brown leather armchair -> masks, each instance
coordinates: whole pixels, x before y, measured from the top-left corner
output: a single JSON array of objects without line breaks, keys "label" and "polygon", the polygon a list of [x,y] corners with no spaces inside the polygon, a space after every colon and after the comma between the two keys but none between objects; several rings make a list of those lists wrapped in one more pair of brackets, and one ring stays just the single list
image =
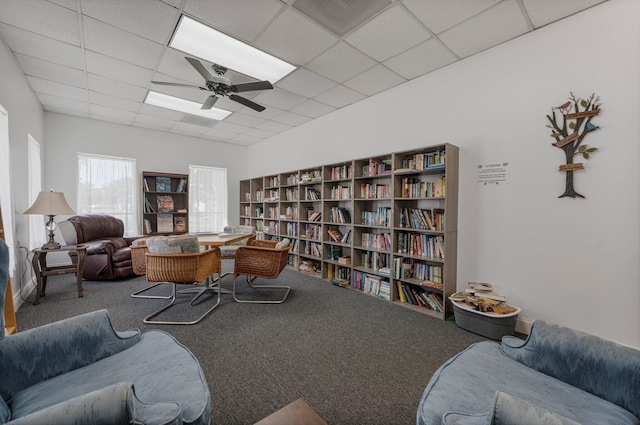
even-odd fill
[{"label": "brown leather armchair", "polygon": [[[130,246],[132,242],[142,236],[124,237],[124,224],[121,220],[112,216],[95,214],[73,216],[59,226],[65,229],[62,233],[67,245],[82,244],[87,245],[87,255],[84,262],[83,278],[90,280],[106,280],[126,277],[134,275]],[[77,264],[77,252],[68,252],[73,264]]]}]

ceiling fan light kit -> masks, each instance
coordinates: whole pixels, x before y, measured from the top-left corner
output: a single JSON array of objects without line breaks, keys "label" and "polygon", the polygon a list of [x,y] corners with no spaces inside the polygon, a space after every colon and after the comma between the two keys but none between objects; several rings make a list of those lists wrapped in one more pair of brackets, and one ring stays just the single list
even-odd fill
[{"label": "ceiling fan light kit", "polygon": [[149,90],[145,98],[144,103],[151,105],[195,115],[201,116],[209,119],[218,120],[222,120],[231,114],[231,112],[218,108],[214,108],[202,109],[199,103],[158,92]]}]

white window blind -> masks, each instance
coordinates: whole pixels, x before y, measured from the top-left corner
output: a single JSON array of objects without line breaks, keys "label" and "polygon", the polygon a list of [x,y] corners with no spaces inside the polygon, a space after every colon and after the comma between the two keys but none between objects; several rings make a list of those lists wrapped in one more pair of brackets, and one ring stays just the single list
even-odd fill
[{"label": "white window blind", "polygon": [[[33,205],[39,194],[42,189],[42,169],[40,144],[29,134],[28,137],[28,175],[29,205]],[[47,240],[47,234],[45,228],[45,216],[39,215],[28,215],[29,223],[29,248],[32,249],[42,246]]]},{"label": "white window blind", "polygon": [[9,139],[8,120],[8,112],[0,104],[0,183],[0,208],[2,211],[2,220],[4,231],[4,239],[9,248],[10,259],[9,262],[9,275],[14,276],[15,266],[14,233],[13,217],[14,213],[11,188],[11,168]]},{"label": "white window blind", "polygon": [[138,200],[136,163],[135,159],[78,153],[77,214],[104,214],[116,217],[123,221],[126,235],[139,235],[139,227],[137,209]]},{"label": "white window blind", "polygon": [[227,169],[221,168],[189,165],[189,228],[190,232],[215,232],[222,231],[228,222],[227,211]]}]

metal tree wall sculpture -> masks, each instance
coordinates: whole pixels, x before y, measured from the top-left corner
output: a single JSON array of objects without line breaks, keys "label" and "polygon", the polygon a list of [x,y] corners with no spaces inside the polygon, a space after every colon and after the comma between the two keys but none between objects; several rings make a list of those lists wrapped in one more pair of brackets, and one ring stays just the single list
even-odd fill
[{"label": "metal tree wall sculpture", "polygon": [[576,98],[571,91],[569,101],[552,109],[551,115],[546,115],[550,124],[546,126],[552,130],[551,136],[557,141],[551,145],[563,150],[566,158],[566,164],[560,166],[558,171],[566,173],[566,183],[565,192],[558,197],[585,198],[582,194],[576,192],[574,188],[573,175],[574,171],[584,169],[583,163],[574,163],[574,157],[579,156],[588,160],[592,153],[596,152],[597,148],[588,146],[582,142],[588,134],[600,128],[590,121],[600,113],[600,99],[594,93],[587,99]]}]

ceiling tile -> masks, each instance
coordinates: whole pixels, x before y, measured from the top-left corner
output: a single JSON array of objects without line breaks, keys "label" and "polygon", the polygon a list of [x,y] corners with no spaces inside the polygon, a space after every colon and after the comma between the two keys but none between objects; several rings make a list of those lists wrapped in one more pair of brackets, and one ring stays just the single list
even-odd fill
[{"label": "ceiling tile", "polygon": [[218,129],[214,127],[203,134],[205,135],[216,139],[225,141],[230,139],[238,135],[238,133],[232,132],[231,132],[224,130]]},{"label": "ceiling tile", "polygon": [[[240,110],[241,113],[251,116],[255,116],[262,119],[269,120],[283,112],[283,109],[277,108],[273,106],[269,105],[262,105],[266,107],[266,109],[260,112],[254,110],[249,108],[243,107]],[[234,101],[229,103],[235,103]],[[257,102],[260,103],[262,102]]]},{"label": "ceiling tile", "polygon": [[0,24],[0,31],[9,48],[15,53],[19,53],[66,66],[82,70],[84,66],[81,47],[55,40],[4,24]]},{"label": "ceiling tile", "polygon": [[231,141],[236,142],[242,144],[249,145],[257,143],[264,139],[261,138],[252,136],[244,134],[240,134],[231,139]]},{"label": "ceiling tile", "polygon": [[242,125],[248,127],[256,127],[261,124],[265,122],[265,120],[254,116],[247,115],[240,113],[234,113],[225,119],[225,123],[226,122]]},{"label": "ceiling tile", "polygon": [[311,118],[307,117],[287,111],[273,118],[273,121],[292,126],[297,126],[305,123],[311,120]]},{"label": "ceiling tile", "polygon": [[85,48],[96,52],[147,68],[155,69],[158,63],[158,60],[164,48],[161,44],[157,43],[88,17],[83,17],[83,33],[85,41]]},{"label": "ceiling tile", "polygon": [[154,128],[167,130],[175,125],[176,121],[170,120],[165,119],[138,113],[136,117],[134,124],[140,124],[146,126],[150,126]]},{"label": "ceiling tile", "polygon": [[383,61],[404,51],[428,39],[431,35],[414,17],[397,5],[386,10],[349,34],[345,39],[350,44],[379,61]]},{"label": "ceiling tile", "polygon": [[40,0],[21,0],[19,1],[3,1],[0,8],[0,22],[8,22],[12,25],[43,36],[77,46],[81,46],[80,35],[78,29],[78,15],[76,12],[49,2]]},{"label": "ceiling tile", "polygon": [[412,79],[435,70],[458,60],[458,58],[437,39],[431,38],[425,42],[407,51],[384,62],[384,64],[393,71],[407,79]]},{"label": "ceiling tile", "polygon": [[218,123],[217,123],[214,128],[217,129],[238,134],[244,133],[250,129],[250,127],[245,126],[231,123],[226,121],[222,121]]},{"label": "ceiling tile", "polygon": [[114,58],[90,51],[86,51],[86,57],[87,71],[90,73],[141,87],[148,87],[154,72],[150,69],[124,62]]},{"label": "ceiling tile", "polygon": [[15,56],[26,75],[32,76],[60,83],[82,88],[87,87],[85,72],[79,70],[54,63],[38,59],[33,57],[20,54],[16,54]]},{"label": "ceiling tile", "polygon": [[273,88],[275,89],[262,92],[256,99],[259,104],[271,106],[285,110],[287,110],[304,102],[307,98],[276,87]]},{"label": "ceiling tile", "polygon": [[176,8],[156,0],[114,1],[94,0],[82,0],[82,13],[97,20],[161,44],[167,44],[179,17],[179,13]]},{"label": "ceiling tile", "polygon": [[347,86],[369,96],[373,95],[407,81],[405,79],[382,65],[378,65],[373,68],[363,73],[344,83]]},{"label": "ceiling tile", "polygon": [[[82,112],[68,109],[50,105],[46,106],[43,105],[45,111],[58,113],[66,115],[88,118],[91,116],[88,112]],[[85,105],[87,108],[88,109],[88,105]]]},{"label": "ceiling tile", "polygon": [[272,121],[265,121],[265,122],[257,126],[256,128],[276,133],[280,133],[292,128],[292,126]]},{"label": "ceiling tile", "polygon": [[304,65],[325,50],[338,41],[337,37],[299,13],[287,9],[259,36],[256,42],[256,46],[263,49],[272,54],[295,65]]},{"label": "ceiling tile", "polygon": [[87,101],[80,101],[66,97],[62,97],[49,94],[45,93],[41,93],[35,92],[38,98],[46,110],[54,107],[71,111],[76,111],[82,114],[89,114],[89,105]]},{"label": "ceiling tile", "polygon": [[88,94],[85,88],[74,87],[56,82],[35,77],[27,76],[30,85],[36,92],[45,93],[61,97],[64,97],[80,101],[88,101]]},{"label": "ceiling tile", "polygon": [[251,42],[264,30],[267,25],[284,6],[277,0],[216,0],[215,3],[199,0],[187,0],[184,9],[186,13],[211,26],[227,34],[233,34],[235,38]]},{"label": "ceiling tile", "polygon": [[310,99],[305,102],[291,109],[292,112],[312,118],[317,118],[328,113],[333,112],[336,108],[312,99]]},{"label": "ceiling tile", "polygon": [[561,1],[547,0],[522,0],[525,8],[535,28],[538,28],[547,24],[595,5],[601,3],[606,0],[565,0]]},{"label": "ceiling tile", "polygon": [[407,8],[412,13],[435,34],[438,34],[445,30],[454,26],[492,6],[501,0],[457,0],[453,1],[431,0],[402,0],[402,2]]},{"label": "ceiling tile", "polygon": [[299,68],[277,83],[277,86],[294,93],[307,97],[313,97],[334,87],[337,83],[304,68]]},{"label": "ceiling tile", "polygon": [[341,83],[374,66],[377,63],[373,59],[346,43],[340,42],[323,53],[305,66],[309,69],[334,81]]},{"label": "ceiling tile", "polygon": [[242,135],[246,135],[259,138],[264,139],[274,136],[276,133],[269,131],[264,130],[255,128],[249,130],[245,133]]},{"label": "ceiling tile", "polygon": [[124,110],[137,113],[140,107],[140,103],[118,97],[107,95],[107,94],[90,91],[89,94],[89,100],[91,104],[95,104]]},{"label": "ceiling tile", "polygon": [[208,127],[204,127],[199,125],[190,124],[182,122],[177,122],[170,131],[172,131],[189,134],[198,135],[202,134],[208,131]]},{"label": "ceiling tile", "polygon": [[134,112],[126,111],[122,110],[118,108],[113,108],[101,105],[91,104],[89,105],[90,111],[92,116],[95,115],[102,117],[116,118],[115,119],[128,121],[132,124],[135,119],[136,114]]},{"label": "ceiling tile", "polygon": [[365,98],[365,95],[343,85],[339,85],[328,91],[316,97],[315,99],[323,103],[339,108],[352,104]]},{"label": "ceiling tile", "polygon": [[74,11],[77,11],[77,7],[78,5],[76,0],[48,0],[51,2],[58,5]]},{"label": "ceiling tile", "polygon": [[112,95],[140,102],[142,102],[146,96],[147,90],[143,88],[92,74],[88,74],[89,90]]},{"label": "ceiling tile", "polygon": [[455,54],[462,58],[466,57],[502,43],[525,33],[529,31],[527,22],[516,0],[508,0],[497,5],[455,27],[444,32],[438,36]]}]

